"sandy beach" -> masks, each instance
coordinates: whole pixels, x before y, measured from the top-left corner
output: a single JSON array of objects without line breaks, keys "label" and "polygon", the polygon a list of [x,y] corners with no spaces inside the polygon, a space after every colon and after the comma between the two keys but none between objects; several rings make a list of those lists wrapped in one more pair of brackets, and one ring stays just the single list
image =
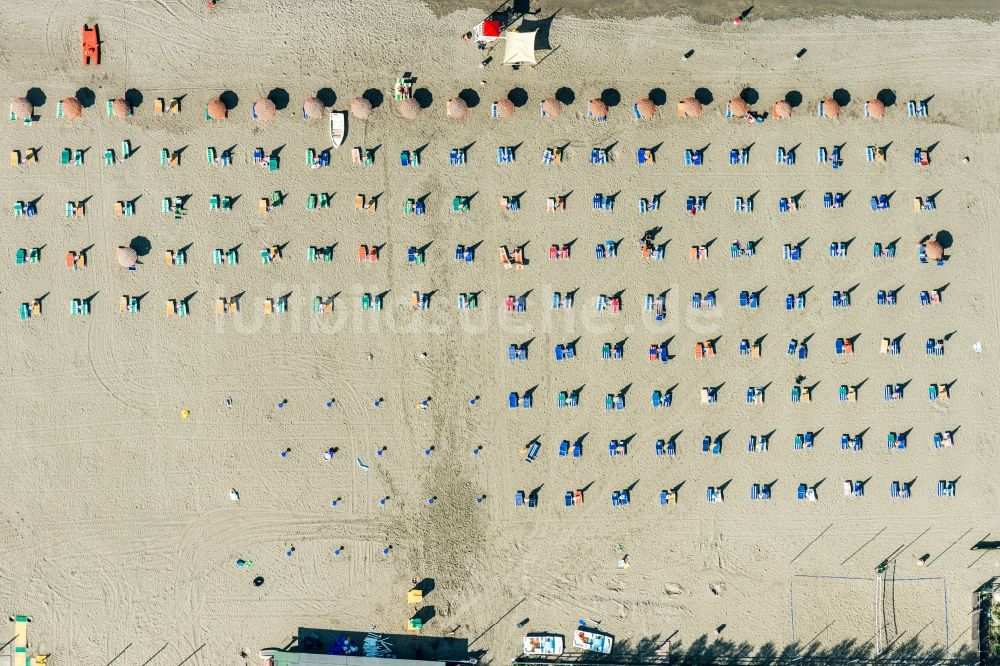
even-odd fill
[{"label": "sandy beach", "polygon": [[[0,309],[2,450],[9,481],[0,488],[0,599],[8,614],[30,614],[32,647],[55,664],[244,664],[239,652],[284,645],[300,626],[402,633],[414,611],[404,597],[413,580],[434,579],[426,635],[464,638],[483,661],[502,665],[518,654],[524,631],[571,632],[581,618],[616,636],[616,659],[697,663],[735,656],[848,658],[885,645],[894,656],[972,659],[972,592],[999,572],[1000,554],[973,546],[997,538],[997,435],[988,422],[1000,391],[995,230],[999,27],[972,19],[772,18],[761,3],[740,27],[723,22],[741,7],[724,3],[714,23],[683,17],[590,19],[544,6],[539,66],[512,70],[458,37],[483,19],[482,11],[388,0],[380,3],[219,2],[96,2],[43,0],[0,21],[3,98],[43,95],[33,123],[4,122],[4,150],[38,149],[37,165],[0,168]],[[322,89],[338,111],[369,90],[384,98],[366,121],[353,120],[329,168],[309,169],[305,151],[330,147],[327,125],[302,119],[302,100]],[[761,114],[785,97],[802,100],[790,119],[753,125],[723,117],[726,101],[743,91]],[[428,106],[416,122],[402,119],[390,90],[409,71]],[[80,26],[100,24],[102,65],[80,67]],[[77,121],[56,117],[57,101],[84,88],[96,99]],[[528,99],[510,120],[490,119],[490,104],[518,88]],[[948,240],[944,265],[919,263],[916,244],[935,235]],[[204,104],[228,90],[239,100],[224,122],[205,122]],[[250,106],[266,95],[289,100],[269,124],[254,123]],[[135,273],[117,266],[114,249],[137,241],[149,246]],[[653,119],[636,123],[631,106],[654,90],[667,98]],[[106,116],[105,101],[129,92],[139,103],[127,120]],[[882,120],[863,117],[864,103],[886,90],[896,99]],[[524,270],[503,270],[497,258],[499,246],[524,247]],[[664,260],[643,261],[636,241],[653,228]],[[444,104],[460,93],[474,103],[465,121],[447,119]],[[701,118],[677,118],[677,102],[696,93],[705,103]],[[817,102],[835,93],[846,103],[837,119],[816,117]],[[604,124],[586,118],[587,101],[602,96],[614,103]],[[540,119],[539,102],[557,92],[567,104],[559,118]],[[885,561],[892,592],[874,608],[876,566]],[[657,322],[644,308],[645,295],[666,293],[666,318]],[[817,148],[842,146],[843,167],[817,164]],[[189,196],[182,218],[160,212],[163,197]],[[182,97],[179,115],[155,116],[154,99]],[[107,167],[102,153],[129,140],[133,156]],[[277,172],[251,163],[255,147],[279,154]],[[621,292],[621,312],[596,312],[597,296]],[[234,149],[229,167],[206,162],[208,146]],[[66,270],[64,254],[89,247],[86,269]],[[306,262],[308,246],[334,246],[333,262]],[[82,167],[58,164],[63,147],[87,150]],[[730,258],[731,242],[758,241],[754,257]],[[239,265],[214,265],[214,249],[238,248]],[[591,210],[594,193],[616,194],[613,213]],[[573,310],[551,310],[551,293],[575,292]],[[15,265],[17,248],[43,248],[37,264]],[[240,313],[216,315],[217,297],[239,297]],[[532,409],[508,409],[509,392],[533,394]],[[19,305],[40,298],[42,317],[20,321]],[[373,166],[351,164],[354,146],[375,149]],[[897,240],[895,258],[872,258],[872,244]],[[582,457],[559,457],[559,443],[582,438]],[[514,507],[517,490],[539,492],[537,508]],[[264,315],[263,300],[288,296],[286,313]],[[716,308],[691,309],[694,292],[717,294]],[[382,312],[362,311],[364,293],[386,295]],[[285,204],[262,216],[257,203],[277,190]],[[907,100],[929,100],[927,118],[907,117]],[[335,296],[333,314],[313,314],[313,297]],[[715,339],[715,358],[695,360],[694,344]],[[842,210],[823,209],[824,192],[847,193]],[[605,411],[604,395],[625,392],[625,411]],[[379,262],[358,262],[360,244],[381,246]],[[755,195],[753,214],[733,213],[733,198]],[[187,300],[188,317],[167,316],[166,299]],[[557,363],[553,348],[573,340],[577,358]],[[403,215],[404,200],[424,197],[426,215]],[[160,166],[161,149],[183,150],[178,168]],[[401,168],[398,153],[420,148],[420,167]],[[36,217],[14,217],[14,202],[36,200]],[[598,261],[595,246],[620,240],[617,257]],[[784,296],[805,291],[807,308],[787,312]],[[577,389],[579,407],[557,408],[557,393]],[[658,212],[639,214],[638,200],[662,193]],[[86,200],[86,217],[66,218],[64,202]],[[566,145],[562,163],[542,165],[543,150]],[[795,165],[775,164],[775,149],[797,147]],[[379,198],[374,214],[354,209],[357,194]],[[747,439],[769,433],[768,452],[747,452]],[[720,456],[701,452],[705,436],[723,436]],[[236,199],[231,212],[209,210],[211,195]],[[312,193],[332,193],[330,208],[306,209]],[[928,401],[929,384],[948,384],[950,400]],[[478,293],[479,309],[457,310],[459,293]],[[651,393],[673,389],[670,408],[651,407]],[[912,199],[934,194],[937,210],[914,212]],[[862,450],[841,450],[841,434],[863,435]],[[742,339],[762,340],[760,357],[739,354]],[[667,343],[669,363],[649,361],[648,347]],[[730,165],[730,148],[749,146],[749,164]],[[684,149],[705,149],[702,166],[684,166]],[[565,213],[545,213],[548,196],[567,196]],[[472,264],[453,260],[458,244],[477,247]],[[896,307],[877,306],[878,290],[899,290]],[[867,162],[866,146],[888,146],[885,163]],[[739,308],[740,291],[760,292],[759,308]],[[636,164],[636,149],[656,146],[656,164]],[[119,311],[121,295],[141,296],[137,314]],[[798,212],[778,214],[778,199],[799,195]],[[87,317],[68,313],[73,298],[92,299]],[[810,403],[790,401],[796,382],[813,389]],[[764,405],[746,404],[747,387],[766,387]],[[498,146],[517,146],[513,164],[496,164]],[[846,479],[864,481],[864,497],[843,496]],[[791,339],[809,342],[804,360],[785,353]],[[602,359],[602,344],[622,342],[621,360]],[[674,439],[676,456],[655,456],[655,441]],[[585,488],[584,506],[565,507],[565,492]],[[549,260],[552,244],[571,244],[570,260]],[[262,265],[260,250],[281,245],[282,260]],[[429,309],[412,310],[411,292],[431,293]],[[525,296],[525,313],[505,312],[507,296]],[[520,212],[501,211],[499,197],[519,194]],[[871,211],[869,197],[891,193],[889,210]],[[908,433],[906,450],[887,448],[890,432]],[[817,432],[812,449],[795,450],[795,435]],[[526,361],[507,361],[510,344],[527,344]],[[612,439],[629,439],[627,456],[608,456]],[[910,499],[890,498],[892,481],[911,485]],[[835,355],[836,338],[854,339],[854,355]],[[631,505],[613,508],[610,493],[627,487]],[[186,265],[165,265],[164,252],[183,248]],[[684,209],[689,195],[708,198],[694,218]],[[115,217],[115,201],[135,201],[134,216]],[[427,248],[424,265],[407,264],[410,246]],[[749,500],[754,483],[771,487],[770,501]],[[850,308],[831,307],[833,291],[850,291]],[[449,165],[449,149],[467,147],[467,164]],[[455,195],[472,197],[468,214],[451,212]],[[902,400],[884,401],[886,384],[904,384]],[[880,354],[881,339],[901,340],[899,355]],[[939,289],[942,302],[921,307],[919,293]],[[944,340],[944,356],[926,355],[926,339]],[[782,260],[783,245],[801,245],[801,261]],[[609,164],[589,164],[594,147],[609,149]],[[913,164],[917,147],[932,147],[929,166]],[[839,386],[859,387],[855,402],[838,401]],[[801,483],[815,489],[818,502],[796,500]],[[708,486],[724,488],[724,503],[705,502]],[[718,403],[701,404],[702,387],[718,387]],[[707,260],[689,263],[691,246],[708,246]],[[952,433],[953,447],[934,448],[934,433]],[[955,497],[936,496],[941,481],[955,481]],[[535,439],[542,445],[533,463],[522,452]],[[661,506],[660,491],[674,489],[679,502]],[[829,257],[833,242],[848,242],[845,257]]]}]

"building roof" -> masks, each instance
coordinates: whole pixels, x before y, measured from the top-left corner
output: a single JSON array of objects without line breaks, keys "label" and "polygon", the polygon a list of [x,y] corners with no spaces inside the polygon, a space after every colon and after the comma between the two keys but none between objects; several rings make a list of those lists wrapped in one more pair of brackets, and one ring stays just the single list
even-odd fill
[{"label": "building roof", "polygon": [[336,655],[314,654],[299,652],[287,652],[276,650],[272,652],[272,659],[274,666],[444,666],[447,662],[403,659],[391,659],[353,655]]}]

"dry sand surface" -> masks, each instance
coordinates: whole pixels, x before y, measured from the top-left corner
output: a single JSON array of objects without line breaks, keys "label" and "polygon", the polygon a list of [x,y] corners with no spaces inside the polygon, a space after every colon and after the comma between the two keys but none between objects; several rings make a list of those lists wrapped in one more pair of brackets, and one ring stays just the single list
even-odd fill
[{"label": "dry sand surface", "polygon": [[[63,664],[153,664],[241,664],[238,651],[285,643],[299,625],[399,632],[412,613],[404,594],[413,579],[435,579],[428,634],[462,637],[497,665],[516,654],[524,630],[570,631],[579,618],[592,618],[617,637],[622,652],[659,650],[666,639],[693,658],[747,647],[789,654],[874,646],[874,566],[891,555],[886,634],[898,650],[960,657],[971,647],[971,592],[997,572],[998,554],[969,549],[982,538],[996,539],[997,438],[990,424],[998,396],[995,244],[998,26],[959,19],[901,23],[855,19],[752,21],[738,28],[659,18],[594,22],[557,15],[547,36],[555,51],[535,69],[478,68],[482,54],[456,37],[482,18],[476,10],[439,17],[420,4],[225,0],[210,14],[201,2],[41,2],[5,12],[0,30],[6,98],[37,86],[47,98],[32,126],[4,122],[3,149],[40,147],[40,165],[1,169],[0,295],[2,453],[8,481],[0,489],[3,525],[0,607],[32,616],[31,640]],[[353,121],[330,169],[307,169],[305,149],[329,145],[327,128],[301,119],[301,99],[329,86],[339,107],[373,87],[388,97],[367,122]],[[761,112],[792,90],[804,99],[791,120],[752,126],[722,118],[724,101],[752,86]],[[408,70],[434,98],[419,123],[402,121],[388,93],[393,79]],[[954,238],[944,267],[919,264],[914,246],[924,236],[944,230]],[[105,43],[99,70],[79,66],[79,27],[97,20]],[[277,87],[291,98],[272,123],[258,127],[249,119],[251,101]],[[76,123],[56,118],[56,101],[82,87],[92,88],[98,101]],[[135,274],[116,266],[113,249],[140,236],[152,245]],[[488,104],[518,86],[529,100],[509,122],[489,119]],[[604,125],[585,119],[586,100],[615,88],[622,98]],[[103,102],[130,88],[144,97],[129,120],[106,118]],[[227,89],[240,98],[228,121],[204,123],[204,102]],[[444,102],[468,87],[481,99],[465,123],[445,119]],[[565,85],[576,99],[557,120],[541,121],[537,103]],[[702,87],[714,98],[700,119],[678,120],[675,103]],[[635,123],[630,105],[657,87],[668,99],[653,121]],[[667,246],[664,262],[642,262],[634,241],[653,226]],[[815,118],[815,102],[839,88],[852,97],[839,120]],[[881,123],[862,117],[862,102],[888,87],[898,100]],[[524,271],[502,271],[496,259],[500,244],[527,245]],[[669,290],[666,321],[657,323],[643,309],[644,294]],[[102,152],[128,138],[139,150],[122,165],[104,167]],[[254,146],[282,149],[276,174],[248,163]],[[842,170],[816,164],[816,147],[844,144]],[[180,116],[154,117],[153,99],[185,95]],[[624,291],[622,313],[594,313],[596,295]],[[231,168],[205,164],[205,148],[237,146]],[[332,264],[306,264],[309,244],[337,244]],[[240,315],[216,317],[216,296],[243,294]],[[349,146],[378,147],[374,167],[351,166]],[[160,213],[160,200],[190,194],[183,220]],[[733,260],[726,249],[734,241],[761,240],[756,257]],[[534,388],[535,408],[510,412],[506,394]],[[83,168],[57,165],[62,147],[89,148]],[[550,311],[550,292],[578,290],[575,310]],[[556,391],[584,386],[578,409],[555,409]],[[211,250],[239,245],[240,266],[213,266]],[[256,202],[276,189],[287,193],[286,205],[262,217]],[[594,192],[620,193],[613,215],[590,210]],[[264,317],[261,299],[290,293],[288,313]],[[789,403],[795,376],[816,387],[811,404]],[[359,294],[388,291],[380,314],[360,312]],[[41,320],[19,321],[18,304],[44,295]],[[602,396],[628,386],[626,411],[605,413]],[[354,249],[361,243],[384,245],[381,262],[361,265]],[[91,247],[86,270],[66,271],[65,251]],[[334,316],[311,314],[315,294],[338,294]],[[456,244],[480,244],[475,264],[459,265],[451,257]],[[41,264],[15,267],[15,248],[41,246]],[[544,147],[570,144],[563,165],[540,166]],[[403,199],[427,194],[427,216],[402,216]],[[718,291],[715,310],[691,310],[692,291]],[[558,458],[558,442],[583,436],[583,458]],[[679,433],[677,456],[656,458],[653,441]],[[895,260],[873,260],[871,244],[899,238]],[[541,488],[537,509],[514,509],[514,492]],[[939,191],[937,212],[913,213],[911,198]],[[167,317],[163,301],[190,296],[190,317]],[[688,194],[709,195],[707,210],[693,219],[683,213]],[[753,215],[734,215],[731,199],[759,191]],[[777,215],[776,200],[804,191],[800,213]],[[336,192],[329,210],[305,210],[307,193]],[[907,119],[905,101],[930,97],[928,119]],[[844,211],[822,210],[824,191],[850,192]],[[809,288],[807,310],[786,313],[784,295]],[[402,169],[398,152],[426,145],[420,168]],[[788,339],[810,337],[807,361],[786,357]],[[717,337],[717,357],[695,362],[693,343]],[[37,218],[13,217],[12,202],[40,198]],[[561,216],[544,214],[544,197],[572,192]],[[637,199],[665,191],[659,213],[638,215]],[[674,386],[672,408],[652,410],[650,391]],[[162,147],[186,148],[179,169],[159,166]],[[747,454],[747,437],[773,431],[768,453]],[[623,239],[617,259],[595,261],[594,245]],[[684,168],[682,149],[708,146],[703,167]],[[577,359],[556,364],[553,345],[577,339]],[[737,308],[739,291],[764,289],[759,310]],[[208,197],[240,196],[232,213],[210,213]],[[776,146],[799,146],[796,166],[774,165]],[[726,433],[720,457],[701,453],[701,437]],[[358,192],[381,196],[377,214],[354,211]],[[70,317],[68,300],[93,295],[90,317]],[[601,344],[625,339],[624,360],[602,361]],[[749,166],[729,166],[729,148],[753,144]],[[841,451],[840,434],[864,431],[864,451]],[[670,340],[667,365],[647,361],[647,346]],[[834,338],[858,336],[854,357],[834,356]],[[927,401],[929,383],[953,383],[949,402]],[[739,340],[763,337],[761,358],[739,356]],[[805,240],[803,261],[781,261],[782,244]],[[503,298],[527,292],[527,313],[504,313]],[[548,261],[549,244],[574,242],[569,262]],[[749,502],[750,483],[773,483],[773,500]],[[892,480],[914,481],[911,500],[889,499]],[[457,311],[458,292],[481,292],[478,311]],[[843,479],[868,480],[864,498],[844,498]],[[613,145],[611,165],[590,166],[590,148]],[[135,316],[118,312],[121,294],[145,295]],[[187,266],[165,266],[163,251],[188,246]],[[876,307],[876,290],[901,288],[897,307]],[[888,144],[888,163],[867,164],[865,146]],[[813,450],[793,451],[794,434],[819,430]],[[530,341],[528,361],[508,363],[507,345]],[[450,213],[451,196],[475,194],[470,214]],[[863,383],[857,403],[838,402],[838,385]],[[89,201],[86,219],[63,217],[68,199]],[[522,212],[502,213],[497,198],[522,192]],[[657,145],[657,164],[637,167],[635,148]],[[135,217],[113,217],[114,201],[138,198]],[[899,357],[878,354],[881,338],[903,336]],[[426,265],[407,266],[406,247],[428,245]],[[519,145],[514,165],[496,165],[495,147]],[[447,149],[470,145],[468,165],[448,166]],[[412,290],[434,293],[429,311],[410,310]],[[633,486],[631,507],[611,508],[609,493]],[[944,288],[942,305],[919,307],[919,291]],[[891,210],[872,214],[868,196],[892,192]],[[745,405],[744,391],[768,384],[766,405]],[[906,451],[886,449],[888,431],[909,431]],[[259,250],[285,244],[283,261],[262,266]],[[818,484],[818,503],[796,501],[798,483]],[[931,166],[914,166],[912,148],[934,144]],[[850,309],[831,308],[831,291],[853,288]],[[924,341],[947,336],[945,357],[925,356]],[[903,401],[883,402],[883,385],[907,383]],[[628,457],[609,458],[608,440],[629,437]],[[953,448],[935,450],[932,433],[956,429]],[[585,487],[585,506],[564,508],[564,491]],[[689,264],[687,249],[711,241],[707,262]],[[722,385],[717,405],[700,405],[699,388]],[[955,498],[935,497],[939,479],[958,480]],[[726,485],[724,504],[705,503],[708,485]],[[829,259],[829,242],[849,240],[848,258]],[[660,507],[659,492],[679,486],[679,505]],[[531,465],[519,451],[536,436],[542,449]]]}]

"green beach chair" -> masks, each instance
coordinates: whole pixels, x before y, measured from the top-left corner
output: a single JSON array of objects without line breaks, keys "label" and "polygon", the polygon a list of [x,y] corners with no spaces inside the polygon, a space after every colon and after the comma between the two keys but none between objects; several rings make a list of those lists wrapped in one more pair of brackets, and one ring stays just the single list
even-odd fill
[{"label": "green beach chair", "polygon": [[278,157],[272,155],[269,159],[268,164],[268,168],[269,172],[273,172],[278,170]]},{"label": "green beach chair", "polygon": [[278,313],[284,313],[287,308],[287,297],[279,297],[276,302],[275,307],[275,311]]},{"label": "green beach chair", "polygon": [[105,162],[106,166],[110,166],[114,165],[115,161],[115,155],[114,150],[109,148],[105,150],[104,155]]},{"label": "green beach chair", "polygon": [[268,248],[261,249],[261,255],[262,263],[265,264],[271,263],[272,260]]},{"label": "green beach chair", "polygon": [[63,117],[63,103],[61,100],[57,103],[56,115],[57,119]]},{"label": "green beach chair", "polygon": [[186,251],[182,250],[178,250],[175,255],[175,259],[174,263],[178,266],[182,266],[186,264]]},{"label": "green beach chair", "polygon": [[121,144],[122,153],[123,159],[128,159],[131,155],[131,145],[129,140],[123,140]]},{"label": "green beach chair", "polygon": [[317,198],[318,200],[317,194],[313,193],[308,195],[307,200],[307,209],[315,209],[317,204]]},{"label": "green beach chair", "polygon": [[177,312],[178,316],[182,317],[186,317],[188,314],[188,305],[187,301],[182,300],[178,304]]},{"label": "green beach chair", "polygon": [[[404,204],[404,214],[413,214],[414,210],[415,202],[413,198],[407,198]],[[457,204],[457,198],[456,201]]]},{"label": "green beach chair", "polygon": [[171,210],[171,199],[168,197],[164,197],[162,201],[162,213],[169,213]]},{"label": "green beach chair", "polygon": [[361,306],[363,311],[367,311],[371,309],[371,295],[368,293],[366,293],[361,296]]},{"label": "green beach chair", "polygon": [[218,248],[213,251],[213,261],[214,265],[223,265],[223,250]]},{"label": "green beach chair", "polygon": [[282,196],[281,192],[276,190],[272,194],[271,201],[272,207],[276,207],[282,205]]},{"label": "green beach chair", "polygon": [[41,248],[35,247],[37,248],[32,248],[29,254],[28,261],[30,263],[38,263],[40,260]]},{"label": "green beach chair", "polygon": [[124,205],[124,216],[133,216],[135,211],[135,205],[133,201],[126,201]]},{"label": "green beach chair", "polygon": [[71,201],[66,201],[66,217],[73,217],[75,212],[75,204]]},{"label": "green beach chair", "polygon": [[25,263],[27,255],[26,249],[20,247],[16,252],[16,265],[20,265]]},{"label": "green beach chair", "polygon": [[307,164],[308,166],[312,166],[315,161],[315,150],[312,148],[308,148],[306,152]]},{"label": "green beach chair", "polygon": [[333,246],[327,246],[323,251],[322,257],[324,262],[332,262],[333,252]]},{"label": "green beach chair", "polygon": [[234,249],[230,249],[227,253],[227,263],[232,266],[238,265],[238,260],[237,251]]},{"label": "green beach chair", "polygon": [[324,192],[320,194],[320,208],[324,209],[330,207],[330,195]]},{"label": "green beach chair", "polygon": [[314,262],[316,259],[316,246],[309,246],[307,252],[307,262]]},{"label": "green beach chair", "polygon": [[206,153],[207,163],[212,165],[215,161],[216,157],[216,149],[213,147],[206,147]]},{"label": "green beach chair", "polygon": [[16,201],[13,205],[13,209],[15,217],[21,217],[24,213],[24,202]]},{"label": "green beach chair", "polygon": [[113,99],[108,99],[106,105],[106,112],[108,117],[111,117],[113,114]]},{"label": "green beach chair", "polygon": [[218,210],[220,205],[220,197],[217,193],[210,196],[209,201],[210,210]]},{"label": "green beach chair", "polygon": [[30,316],[30,307],[28,303],[22,303],[20,306],[20,320],[27,320]]},{"label": "green beach chair", "polygon": [[232,197],[227,195],[223,198],[222,203],[222,209],[225,211],[232,211],[233,204]]},{"label": "green beach chair", "polygon": [[80,149],[76,149],[74,157],[74,166],[82,166],[84,161],[84,150]]},{"label": "green beach chair", "polygon": [[68,148],[64,148],[61,153],[60,158],[60,165],[69,165],[71,160],[72,155],[72,151]]},{"label": "green beach chair", "polygon": [[160,156],[161,166],[167,166],[168,161],[169,157],[169,152],[167,148],[162,148]]},{"label": "green beach chair", "polygon": [[315,296],[313,300],[313,304],[312,309],[313,313],[320,313],[322,310],[322,300],[320,296]]}]

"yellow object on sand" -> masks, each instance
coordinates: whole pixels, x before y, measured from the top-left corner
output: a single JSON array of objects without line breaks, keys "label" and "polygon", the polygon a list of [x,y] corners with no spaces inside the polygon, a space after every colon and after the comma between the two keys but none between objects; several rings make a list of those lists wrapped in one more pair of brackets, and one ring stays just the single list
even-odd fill
[{"label": "yellow object on sand", "polygon": [[417,588],[413,588],[407,592],[407,604],[420,604],[423,600],[423,593],[421,589]]},{"label": "yellow object on sand", "polygon": [[187,419],[190,415],[190,410],[185,408],[186,409],[182,409],[180,414],[182,419]]}]

